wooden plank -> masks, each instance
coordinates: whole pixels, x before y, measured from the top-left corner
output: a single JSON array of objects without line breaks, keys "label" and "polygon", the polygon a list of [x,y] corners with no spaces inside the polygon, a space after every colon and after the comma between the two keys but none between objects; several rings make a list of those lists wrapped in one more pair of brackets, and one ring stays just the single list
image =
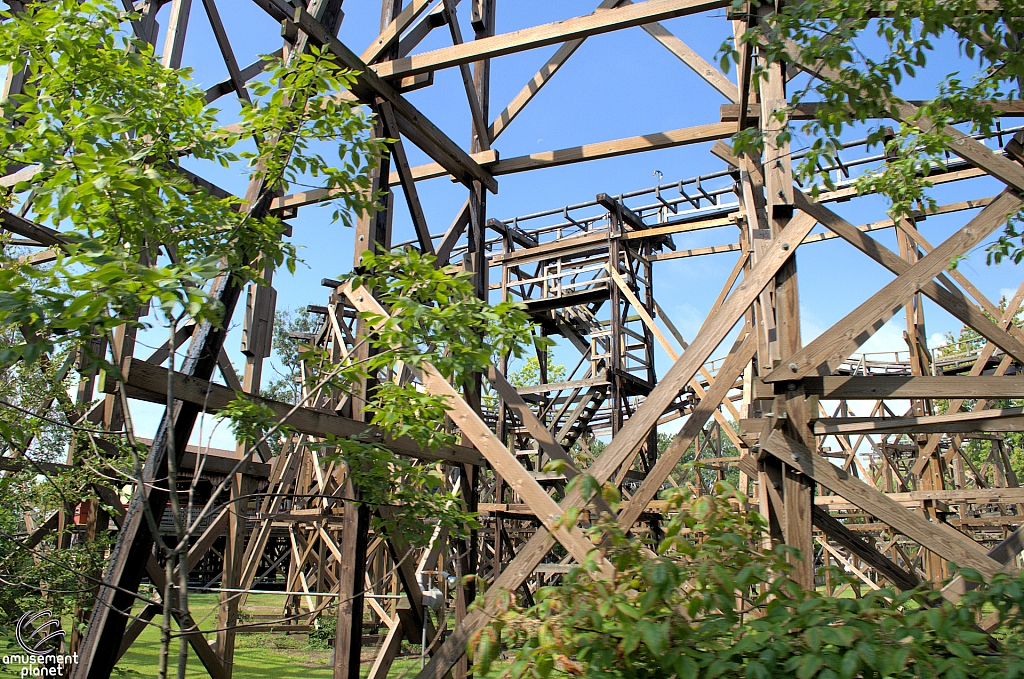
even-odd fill
[{"label": "wooden plank", "polygon": [[545,394],[566,390],[596,386],[602,386],[610,383],[607,377],[606,373],[602,372],[597,378],[588,378],[559,383],[551,383],[522,387],[514,389],[518,395]]},{"label": "wooden plank", "polygon": [[67,240],[56,230],[32,222],[6,210],[0,210],[0,227],[12,233],[31,239],[40,244],[49,246],[65,244]]},{"label": "wooden plank", "polygon": [[374,62],[383,52],[396,43],[403,32],[432,4],[435,0],[412,0],[387,26],[359,57],[366,65]]},{"label": "wooden plank", "polygon": [[244,79],[240,70],[228,37],[220,16],[215,0],[202,0],[224,62],[229,74],[229,78],[233,85],[239,97],[247,102],[251,101]]},{"label": "wooden plank", "polygon": [[470,201],[468,198],[443,236],[436,250],[437,262],[438,266],[444,266],[448,264],[450,259],[450,254],[461,236],[469,225],[471,217]]},{"label": "wooden plank", "polygon": [[790,380],[812,374],[828,375],[854,351],[879,329],[894,315],[902,309],[907,300],[924,285],[949,266],[952,259],[978,244],[1006,220],[1007,216],[1021,204],[1021,200],[1005,190],[998,198],[985,208],[965,226],[930,253],[916,263],[820,336],[788,359],[788,364],[778,368],[763,379],[767,382]]},{"label": "wooden plank", "polygon": [[[1005,117],[1017,117],[1024,116],[1024,100],[989,100],[983,103],[991,104],[999,115]],[[822,104],[814,102],[803,102],[790,109],[789,120],[808,120],[816,117]],[[737,103],[720,105],[720,119],[724,122],[738,122],[740,108]],[[747,115],[750,119],[758,116],[757,104],[750,104],[747,110]],[[908,103],[918,106],[928,103],[923,100],[908,100]],[[889,117],[888,113],[880,113],[873,117],[878,118],[885,118]]]},{"label": "wooden plank", "polygon": [[[642,29],[661,44],[711,86],[730,101],[735,103],[739,101],[739,91],[737,86],[719,70],[704,59],[685,43],[659,23],[643,24]],[[625,0],[620,4],[630,4],[631,0]]]},{"label": "wooden plank", "polygon": [[881,433],[885,432],[898,433],[929,432],[1018,431],[1024,429],[1024,408],[1018,407],[949,413],[941,415],[888,418],[853,417],[839,418],[821,418],[814,422],[813,427],[815,435],[831,435],[853,433]]},{"label": "wooden plank", "polygon": [[726,7],[728,3],[721,0],[648,0],[643,2],[617,8],[597,11],[592,14],[480,39],[467,43],[390,61],[375,66],[376,74],[383,78],[393,78],[436,70],[496,57],[644,24]]},{"label": "wooden plank", "polygon": [[[1024,502],[1024,488],[970,488],[968,489],[931,490],[923,490],[903,492],[890,492],[885,495],[896,502],[919,503],[926,500],[937,500],[952,504],[962,504],[1011,503]],[[844,506],[850,502],[839,496],[833,496],[818,496],[814,499],[816,505],[829,507]]]},{"label": "wooden plank", "polygon": [[829,515],[827,511],[815,506],[812,511],[812,518],[814,525],[820,529],[824,534],[850,551],[863,561],[867,563],[885,578],[900,590],[912,589],[920,583],[916,576],[900,567],[890,559],[879,552],[837,520]]},{"label": "wooden plank", "polygon": [[[255,396],[248,397],[255,402],[270,408],[278,418],[287,418],[287,423],[296,430],[316,436],[328,434],[345,437],[361,437],[376,440],[398,454],[429,461],[442,461],[453,464],[483,465],[485,459],[469,447],[458,446],[431,451],[425,450],[407,438],[395,440],[382,438],[377,428],[331,413],[300,407],[288,415],[294,409],[293,405]],[[218,412],[237,397],[235,392],[226,387],[175,372],[173,379],[174,399],[205,406],[206,412]],[[136,359],[128,359],[125,378],[129,393],[134,398],[142,397],[147,400],[147,393],[166,400],[167,369]],[[113,389],[112,383],[106,388]]]},{"label": "wooden plank", "polygon": [[877,517],[897,531],[914,540],[926,548],[959,565],[973,568],[987,578],[1002,570],[1003,565],[987,556],[979,545],[963,534],[947,526],[930,522],[921,516],[904,508],[881,492],[833,465],[825,458],[807,448],[802,444],[786,437],[781,432],[775,431],[766,440],[761,442],[761,448],[836,493],[842,496],[873,516]]},{"label": "wooden plank", "polygon": [[[988,552],[989,557],[1003,564],[1010,564],[1014,558],[1024,550],[1024,526],[1020,526],[1000,543]],[[942,590],[943,596],[955,602],[969,589],[973,589],[976,585],[972,583],[966,583],[962,576],[956,575]]]},{"label": "wooden plank", "polygon": [[[1024,398],[1024,375],[996,376],[898,376],[879,375],[875,376],[811,376],[803,379],[804,393],[816,395],[821,399],[838,400],[914,399],[919,398],[968,399],[999,399]],[[776,383],[781,387],[787,383]]]},{"label": "wooden plank", "polygon": [[[525,108],[536,95],[584,41],[584,39],[565,41],[530,80],[512,99],[502,112],[498,114],[489,127],[489,132],[492,142],[500,135]],[[610,3],[606,1],[602,5]]]},{"label": "wooden plank", "polygon": [[428,254],[434,254],[433,244],[408,160],[398,129],[390,103],[385,102],[378,108],[384,121],[388,136],[394,139],[393,143],[389,145],[391,152],[391,160],[395,163],[396,169],[399,175],[403,192],[420,246],[421,252]]},{"label": "wooden plank", "polygon": [[[708,124],[643,135],[543,152],[499,160],[488,168],[496,176],[560,166],[570,164],[686,145],[727,138],[736,130],[734,125],[719,123]],[[657,0],[646,0],[652,2]]]}]

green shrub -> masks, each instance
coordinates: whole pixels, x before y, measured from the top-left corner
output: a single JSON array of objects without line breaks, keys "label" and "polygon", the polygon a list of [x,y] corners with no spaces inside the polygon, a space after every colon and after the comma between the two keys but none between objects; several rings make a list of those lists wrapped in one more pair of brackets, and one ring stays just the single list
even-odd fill
[{"label": "green shrub", "polygon": [[[515,659],[502,675],[513,678],[558,675],[647,679],[658,677],[706,678],[720,677],[826,679],[929,677],[996,677],[1010,679],[1024,675],[1024,653],[1021,636],[1024,577],[1000,574],[953,605],[927,586],[900,594],[884,589],[857,599],[841,599],[802,589],[788,578],[787,548],[764,549],[765,521],[759,514],[741,510],[747,499],[728,484],[719,483],[714,495],[697,498],[677,491],[669,501],[676,512],[665,527],[665,538],[656,546],[643,539],[629,537],[610,520],[590,529],[606,536],[607,556],[617,569],[614,579],[603,578],[595,565],[573,570],[561,584],[540,589],[531,609],[512,604],[473,640],[474,661],[480,676],[487,673],[503,646],[515,649]],[[974,627],[982,612],[999,611],[1000,626],[991,638]],[[961,575],[978,582],[976,573],[963,569]],[[849,577],[840,570],[832,575],[841,583]]]}]

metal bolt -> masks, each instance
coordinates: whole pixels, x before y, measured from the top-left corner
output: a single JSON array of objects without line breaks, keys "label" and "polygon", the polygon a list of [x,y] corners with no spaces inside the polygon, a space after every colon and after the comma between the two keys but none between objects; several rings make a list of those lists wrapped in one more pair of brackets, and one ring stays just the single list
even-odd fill
[{"label": "metal bolt", "polygon": [[796,384],[794,383],[788,383],[787,386],[787,390],[790,391],[795,391],[796,389]]},{"label": "metal bolt", "polygon": [[782,241],[781,246],[784,251],[788,251],[790,248],[790,244],[787,242],[783,242]]},{"label": "metal bolt", "polygon": [[795,373],[798,371],[799,367],[796,363],[789,363],[788,367],[790,371]]}]

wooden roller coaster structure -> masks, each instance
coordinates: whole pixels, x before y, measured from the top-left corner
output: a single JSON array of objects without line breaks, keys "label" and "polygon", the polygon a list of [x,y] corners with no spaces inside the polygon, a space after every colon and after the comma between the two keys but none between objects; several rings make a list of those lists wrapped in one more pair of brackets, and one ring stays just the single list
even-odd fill
[{"label": "wooden roller coaster structure", "polygon": [[[436,531],[428,548],[411,551],[404,536],[372,531],[369,513],[347,490],[343,463],[323,463],[312,441],[368,432],[367,416],[335,393],[311,393],[289,421],[296,431],[277,454],[266,448],[233,479],[230,502],[204,525],[187,558],[196,581],[221,591],[215,642],[196,632],[188,639],[211,678],[231,678],[236,634],[257,630],[306,631],[329,609],[338,621],[333,656],[335,678],[358,679],[363,646],[376,648],[370,679],[384,679],[404,639],[430,647],[420,679],[467,676],[466,644],[508,590],[529,601],[538,586],[557,578],[593,547],[578,527],[558,528],[554,521],[582,499],[565,491],[567,479],[582,472],[622,489],[621,526],[656,532],[665,507],[658,492],[685,483],[699,493],[730,472],[770,522],[772,539],[815,556],[796,563],[795,579],[813,588],[816,564],[841,564],[866,589],[943,581],[950,561],[989,576],[1013,564],[1024,546],[1024,492],[1015,476],[1003,434],[1024,429],[1023,409],[998,407],[998,400],[1024,398],[1024,335],[1014,322],[1024,297],[1024,284],[1003,307],[987,298],[950,262],[986,239],[1020,206],[1024,183],[1019,129],[1008,126],[982,138],[959,134],[936,185],[989,177],[1003,185],[1000,194],[940,206],[911,220],[850,224],[829,203],[858,199],[850,169],[885,161],[852,141],[829,168],[837,187],[812,197],[792,180],[790,147],[769,142],[761,157],[737,156],[724,140],[745,126],[779,127],[775,112],[785,108],[787,71],[775,64],[757,89],[750,82],[756,51],[746,50],[735,83],[658,22],[726,11],[727,0],[605,0],[589,15],[501,34],[495,32],[496,0],[464,0],[461,16],[455,0],[383,0],[379,35],[358,55],[337,38],[343,0],[256,0],[254,8],[284,26],[284,54],[295,55],[317,44],[360,73],[350,94],[376,114],[376,134],[395,140],[371,180],[375,191],[400,187],[416,237],[405,244],[393,238],[391,199],[356,225],[354,249],[413,247],[470,271],[479,297],[522,301],[541,330],[580,356],[563,380],[550,382],[546,355],[538,356],[539,384],[513,387],[502,363],[481,377],[490,398],[466,396],[429,371],[391,375],[447,397],[462,444],[429,452],[408,441],[389,442],[396,455],[444,466],[448,482],[483,525],[464,540]],[[497,139],[588,37],[638,26],[708,84],[707,101],[724,100],[703,125],[508,158],[495,149]],[[181,333],[189,358],[173,377],[177,409],[165,414],[146,462],[145,477],[159,485],[171,457],[183,471],[222,479],[240,452],[195,450],[185,445],[200,412],[217,412],[241,389],[258,399],[264,361],[270,356],[276,298],[272,286],[243,290],[224,280],[213,290],[231,315],[244,304],[244,374],[236,375],[224,353],[225,332],[200,324]],[[698,143],[711,150],[705,174],[506,220],[488,215],[487,202],[501,176]],[[85,634],[72,634],[77,679],[104,679],[161,607],[133,605],[142,580],[164,581],[141,509],[134,500],[119,517],[84,511],[83,532],[119,531]],[[802,342],[795,252],[832,238],[847,242],[845,268],[875,260],[893,279],[811,342]],[[214,0],[143,0],[137,37],[163,47],[165,67],[181,67],[188,24],[206,14],[229,77],[208,90],[207,100],[245,93],[262,64],[239,65]],[[662,261],[716,256],[734,263],[697,336],[684,339],[658,302],[655,272]],[[324,278],[325,291],[308,299],[316,328],[297,338],[337,360],[364,349],[357,340],[372,331],[358,311],[386,312],[369,294]],[[407,93],[430,85],[441,69],[459,69],[473,123],[465,150],[411,104]],[[128,394],[135,399],[166,402],[168,347],[142,357],[130,329],[116,337]],[[553,45],[559,47],[503,110],[491,118],[491,67],[495,58]],[[928,349],[923,312],[924,296],[977,332],[980,342],[939,352]],[[419,197],[438,176],[460,183],[468,196],[445,231],[431,233]],[[250,593],[268,588],[283,593],[282,613],[274,623],[240,623],[238,610]],[[856,353],[873,332],[902,312],[907,350],[883,355]],[[38,262],[61,241],[60,234],[4,212],[2,226],[39,247]],[[268,210],[294,222],[329,192],[315,189],[275,198]],[[942,243],[930,244],[919,228],[931,216],[969,211],[965,225]],[[109,395],[98,407],[106,429],[123,427],[117,399]],[[989,440],[991,453],[981,469],[964,451],[969,441]],[[427,52],[416,48],[428,34],[444,31],[453,44]],[[167,483],[150,498],[153,512],[166,518]],[[674,420],[679,433],[659,451],[657,429]],[[899,250],[893,252],[869,233],[893,230]],[[411,167],[406,149],[416,145],[433,162]],[[742,29],[748,17],[729,12],[722,29]],[[683,458],[701,461],[703,473],[680,474]],[[1020,101],[1005,104],[1005,119],[1024,114]],[[3,94],[18,92],[24,83],[12,72]],[[563,472],[544,471],[554,458],[569,461]],[[60,514],[38,530],[63,526],[71,518]],[[188,630],[195,621],[179,610],[176,623]],[[155,21],[163,5],[170,5],[166,28]],[[292,406],[261,399],[282,416]],[[943,591],[954,599],[964,587],[955,581]],[[655,369],[658,346],[672,363]],[[91,380],[81,402],[96,398]],[[438,589],[440,605],[423,605]]]}]

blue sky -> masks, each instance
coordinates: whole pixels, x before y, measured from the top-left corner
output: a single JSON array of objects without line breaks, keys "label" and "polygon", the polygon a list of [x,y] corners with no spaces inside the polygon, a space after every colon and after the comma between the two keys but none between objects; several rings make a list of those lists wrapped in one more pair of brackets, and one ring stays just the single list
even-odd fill
[{"label": "blue sky", "polygon": [[[639,28],[589,38],[495,144],[502,158],[718,121],[724,98]],[[488,197],[488,215],[501,219],[592,199],[599,192],[616,194],[654,185],[654,171],[662,171],[665,183],[723,169],[723,164],[708,153],[710,143],[501,177],[499,194]],[[799,248],[797,255],[804,343],[809,342],[893,278],[878,265],[838,239]],[[293,240],[305,261],[293,277],[282,271],[275,276],[279,309],[324,303],[327,292],[318,282],[349,270],[353,259],[351,230],[330,222],[331,208],[304,208],[294,222]],[[735,261],[737,252],[656,263],[654,290],[661,305],[687,339],[692,339]],[[280,47],[279,26],[248,0],[219,0],[217,4],[241,66]],[[457,68],[436,73],[434,86],[408,94],[409,99],[456,141],[468,147],[471,119]],[[499,0],[496,29],[500,33],[592,12],[597,0],[561,0],[557,2]],[[194,3],[183,60],[199,86],[207,87],[227,77],[201,4]],[[497,59],[492,72],[491,118],[499,111],[557,48],[552,46]],[[721,42],[732,34],[723,10],[665,22],[665,26],[713,64]],[[465,188],[441,177],[417,185],[432,232],[444,231],[465,199]],[[987,267],[983,251],[974,253],[959,269],[993,301],[1017,288],[1021,271],[1011,264]],[[358,54],[377,35],[379,2],[349,0],[339,37]],[[955,50],[944,47],[918,80],[906,81],[901,93],[908,98],[928,97],[936,78],[962,67]],[[855,224],[885,219],[886,204],[880,198],[864,198],[829,206]],[[1002,186],[990,179],[979,179],[935,191],[939,203],[996,195]],[[963,212],[927,220],[918,227],[934,245],[960,228],[974,212]],[[869,350],[905,350],[901,313],[864,347]],[[959,328],[957,321],[926,300],[925,315],[930,336]],[[733,231],[722,229],[675,239],[680,248],[734,241]],[[212,170],[206,176],[228,189],[243,194],[246,181],[237,171]],[[395,242],[414,238],[403,200],[398,198],[395,220]],[[451,44],[447,28],[436,29],[418,49],[434,49]],[[234,122],[239,104],[226,97],[218,101],[224,123]],[[464,37],[470,36],[468,0],[458,7]],[[139,404],[138,420],[152,423],[156,410]],[[889,231],[873,235],[895,251],[895,236]],[[237,329],[228,340],[234,359],[239,363]],[[657,348],[659,373],[668,369],[669,358]],[[413,164],[427,161],[424,155],[407,144]],[[217,435],[213,444],[230,447],[230,436]],[[160,13],[162,42],[169,4]],[[565,353],[563,361],[574,365],[576,356]]]}]

